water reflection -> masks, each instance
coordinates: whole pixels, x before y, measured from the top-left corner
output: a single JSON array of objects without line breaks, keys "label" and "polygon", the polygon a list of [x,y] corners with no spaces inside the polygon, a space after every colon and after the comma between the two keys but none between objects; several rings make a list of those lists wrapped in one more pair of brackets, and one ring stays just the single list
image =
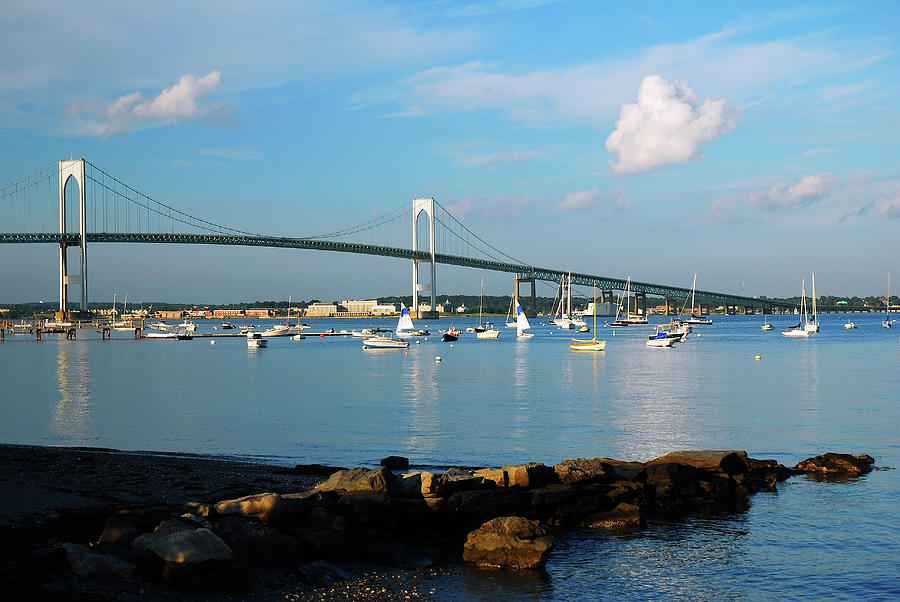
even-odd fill
[{"label": "water reflection", "polygon": [[61,348],[58,354],[57,377],[60,398],[57,404],[52,427],[53,434],[73,442],[83,442],[89,432],[92,416],[90,393],[92,377],[86,345],[80,344],[74,352],[67,348]]},{"label": "water reflection", "polygon": [[416,353],[411,363],[412,367],[410,375],[410,396],[411,416],[409,428],[410,433],[406,441],[406,446],[409,453],[413,455],[421,455],[428,454],[433,457],[437,449],[441,427],[441,422],[439,410],[441,396],[436,376],[436,372],[440,364],[429,355],[425,353]]}]

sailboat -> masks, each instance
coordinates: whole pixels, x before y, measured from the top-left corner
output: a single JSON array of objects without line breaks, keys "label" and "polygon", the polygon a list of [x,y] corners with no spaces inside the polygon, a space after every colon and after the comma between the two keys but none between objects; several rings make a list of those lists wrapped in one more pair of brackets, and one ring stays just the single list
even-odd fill
[{"label": "sailboat", "polygon": [[534,333],[527,332],[530,328],[530,324],[517,298],[515,302],[516,316],[517,340],[527,340],[534,337]]},{"label": "sailboat", "polygon": [[890,273],[888,273],[888,283],[887,296],[885,304],[885,318],[882,323],[882,327],[887,328],[892,328],[892,321],[890,318]]},{"label": "sailboat", "polygon": [[419,329],[415,329],[414,325],[411,319],[408,309],[402,301],[401,303],[401,313],[395,333],[398,337],[407,336],[422,336],[430,334],[428,330]]},{"label": "sailboat", "polygon": [[773,325],[768,323],[766,318],[764,318],[764,323],[761,327],[761,330],[766,331],[771,330],[773,329]]},{"label": "sailboat", "polygon": [[[617,308],[617,312],[613,322],[608,325],[613,327],[620,326],[645,325],[648,323],[647,318],[637,314],[637,302],[635,299],[635,312],[633,315],[630,309],[631,297],[630,293],[631,289],[631,279],[629,275],[626,282],[626,285]],[[625,302],[625,315],[621,319],[619,316],[620,312],[623,308],[623,302]]]},{"label": "sailboat", "polygon": [[802,325],[807,318],[807,310],[805,292],[805,277],[802,281],[801,290],[801,311],[802,319],[797,325],[788,327],[781,333],[785,336],[790,337],[808,337],[809,333]]},{"label": "sailboat", "polygon": [[505,324],[506,328],[517,328],[517,319],[512,315],[513,310],[513,306],[515,301],[515,294],[511,297]]},{"label": "sailboat", "polygon": [[558,316],[550,322],[562,329],[571,329],[573,325],[571,318],[571,278],[567,281],[566,276],[562,275],[560,283],[560,299],[558,309],[554,314],[555,316],[558,312]]},{"label": "sailboat", "polygon": [[694,325],[710,325],[713,323],[711,317],[703,318],[695,314],[695,302],[696,280],[697,275],[695,272],[693,279],[691,294],[691,317],[683,322]]},{"label": "sailboat", "polygon": [[481,284],[480,298],[479,311],[479,324],[474,327],[466,327],[467,332],[483,333],[486,329],[485,325],[482,323],[483,305],[483,288],[484,280],[482,275]]},{"label": "sailboat", "polygon": [[596,340],[596,287],[594,287],[593,320],[593,336],[591,340],[572,339],[572,341],[569,345],[570,349],[577,351],[605,351],[606,340]]},{"label": "sailboat", "polygon": [[815,276],[813,272],[812,277],[812,318],[805,321],[804,329],[808,332],[816,333],[819,332],[819,324],[817,318],[816,300],[815,281]]}]

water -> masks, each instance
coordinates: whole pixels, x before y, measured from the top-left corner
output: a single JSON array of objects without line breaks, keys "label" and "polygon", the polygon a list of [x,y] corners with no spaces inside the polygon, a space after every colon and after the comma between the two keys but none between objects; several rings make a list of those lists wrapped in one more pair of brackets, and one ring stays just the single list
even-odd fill
[{"label": "water", "polygon": [[[843,330],[846,315],[821,315],[822,332],[807,339],[787,339],[778,332],[791,321],[791,316],[769,316],[776,330],[763,333],[759,316],[717,317],[714,326],[696,326],[690,340],[671,350],[646,348],[647,327],[599,331],[608,342],[606,353],[577,355],[566,347],[570,335],[532,321],[536,338],[519,344],[512,329],[505,329],[499,341],[482,341],[467,333],[457,343],[442,343],[436,329],[450,326],[451,320],[427,323],[435,334],[403,350],[362,350],[359,338],[339,337],[271,340],[267,349],[249,351],[243,338],[187,341],[116,339],[102,342],[97,334],[70,342],[52,336],[39,343],[20,335],[0,345],[0,441],[7,443],[100,446],[131,450],[156,450],[253,459],[287,465],[298,463],[373,465],[389,454],[405,455],[418,466],[478,466],[602,456],[643,461],[678,449],[733,448],[789,465],[826,451],[873,454],[879,467],[900,467],[900,329],[881,329],[881,315],[852,315],[859,329]],[[625,537],[585,530],[560,539],[543,575],[463,570],[438,584],[439,594],[453,598],[603,599],[720,598],[897,599],[900,589],[896,560],[900,555],[900,479],[897,470],[881,470],[843,484],[793,477],[775,493],[757,494],[746,512],[652,522],[643,532]],[[312,330],[392,326],[394,321],[316,320]],[[472,320],[456,319],[457,328],[473,324]],[[220,323],[200,323],[201,333]]]}]

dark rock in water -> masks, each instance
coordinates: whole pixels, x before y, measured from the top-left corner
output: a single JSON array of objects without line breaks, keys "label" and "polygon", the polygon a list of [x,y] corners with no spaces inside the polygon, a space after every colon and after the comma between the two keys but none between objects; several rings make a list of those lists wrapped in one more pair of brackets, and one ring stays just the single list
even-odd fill
[{"label": "dark rock in water", "polygon": [[519,517],[509,516],[494,519],[485,523],[478,529],[469,534],[464,547],[463,558],[465,562],[476,566],[526,569],[543,568],[553,546],[553,537],[536,521]]},{"label": "dark rock in water", "polygon": [[731,450],[692,450],[686,451],[673,452],[647,462],[647,465],[670,463],[675,463],[693,467],[697,469],[712,472],[723,472],[729,474],[740,474],[746,472],[750,467],[746,452]]},{"label": "dark rock in water", "polygon": [[298,464],[293,469],[293,473],[296,474],[320,476],[328,477],[336,472],[347,470],[347,468],[341,467],[335,467],[318,464]]},{"label": "dark rock in water", "polygon": [[829,453],[804,460],[795,466],[795,470],[800,473],[815,474],[830,476],[854,476],[870,472],[875,461],[869,454],[863,454],[855,457],[849,454]]},{"label": "dark rock in water", "polygon": [[409,458],[398,456],[389,456],[380,460],[380,465],[391,470],[409,470]]},{"label": "dark rock in water", "polygon": [[142,531],[129,522],[117,517],[109,517],[105,523],[104,528],[98,543],[104,544],[106,543],[115,545],[126,546],[134,539],[143,533]]},{"label": "dark rock in water", "polygon": [[678,463],[660,463],[656,464],[651,464],[646,467],[646,483],[658,485],[681,485],[690,482],[700,480],[703,473],[698,469],[692,466]]}]

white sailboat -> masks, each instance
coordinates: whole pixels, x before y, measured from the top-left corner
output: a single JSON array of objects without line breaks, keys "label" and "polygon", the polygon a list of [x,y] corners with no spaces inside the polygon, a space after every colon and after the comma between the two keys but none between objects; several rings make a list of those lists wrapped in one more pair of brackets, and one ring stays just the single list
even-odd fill
[{"label": "white sailboat", "polygon": [[885,304],[885,318],[882,323],[882,327],[887,328],[892,328],[892,321],[890,318],[890,273],[888,273],[888,281],[887,296]]},{"label": "white sailboat", "polygon": [[558,310],[554,314],[559,316],[552,320],[551,323],[562,329],[570,329],[574,326],[571,317],[571,293],[570,278],[567,283],[566,275],[563,275],[560,282],[560,298]]},{"label": "white sailboat", "polygon": [[695,314],[695,302],[696,280],[697,274],[694,273],[691,294],[691,317],[683,322],[694,325],[710,325],[713,323],[711,317],[703,318]]},{"label": "white sailboat", "polygon": [[534,333],[527,332],[530,328],[530,324],[517,298],[515,302],[516,313],[516,317],[517,339],[522,340],[527,340],[534,337]]},{"label": "white sailboat", "polygon": [[594,302],[592,306],[594,308],[593,315],[593,336],[591,340],[572,339],[572,341],[569,345],[570,349],[577,351],[590,351],[594,352],[599,351],[605,351],[606,340],[597,340],[596,335],[596,289],[594,286]]},{"label": "white sailboat", "polygon": [[506,318],[505,325],[508,328],[517,328],[517,318],[513,314],[513,306],[515,302],[517,302],[516,296],[516,292],[514,290],[514,294],[511,298]]},{"label": "white sailboat", "polygon": [[802,318],[797,325],[788,327],[781,332],[783,336],[795,338],[800,337],[809,337],[809,333],[803,326],[803,322],[807,321],[807,310],[805,292],[805,278],[802,279],[801,292],[801,312]]},{"label": "white sailboat", "polygon": [[479,339],[498,339],[500,335],[500,330],[494,328],[493,322],[482,323],[483,303],[483,278],[482,276],[481,293],[481,299],[479,311],[479,326],[475,328],[476,337]]},{"label": "white sailboat", "polygon": [[[646,318],[637,314],[637,302],[635,299],[635,311],[633,315],[630,308],[631,306],[631,277],[627,277],[625,290],[623,292],[618,305],[616,315],[613,322],[608,325],[612,327],[621,326],[646,325],[648,322]],[[620,318],[620,310],[625,309],[624,316]],[[623,308],[623,303],[624,301],[625,307]]]},{"label": "white sailboat", "polygon": [[411,319],[408,309],[402,301],[401,303],[401,314],[395,332],[397,336],[410,336],[414,334],[414,325]]},{"label": "white sailboat", "polygon": [[807,332],[815,333],[819,332],[819,324],[817,318],[816,298],[815,281],[815,276],[813,272],[812,277],[812,318],[807,320],[805,323],[804,328]]}]

